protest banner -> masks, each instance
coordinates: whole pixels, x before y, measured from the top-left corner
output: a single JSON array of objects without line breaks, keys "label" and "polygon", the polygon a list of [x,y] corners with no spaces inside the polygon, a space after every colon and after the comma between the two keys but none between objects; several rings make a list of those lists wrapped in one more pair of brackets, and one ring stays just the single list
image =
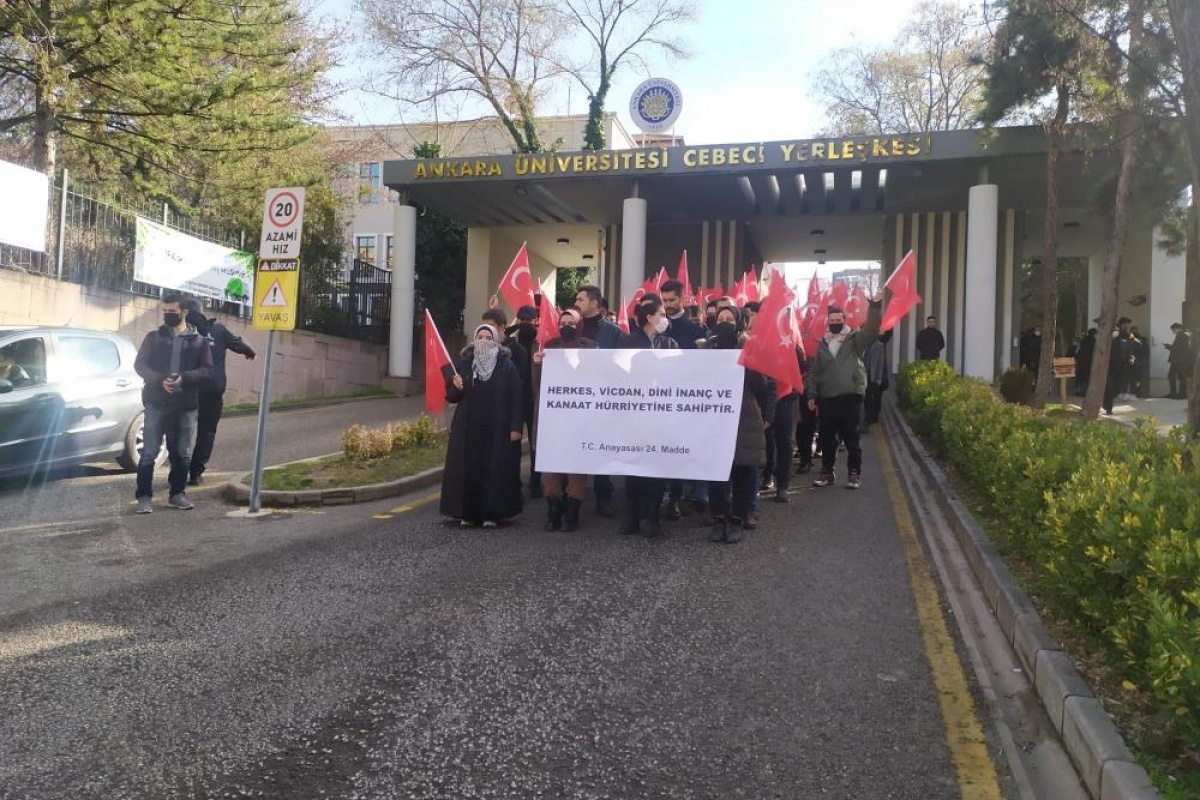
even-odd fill
[{"label": "protest banner", "polygon": [[743,392],[744,370],[737,363],[739,350],[629,350],[553,349],[545,351],[538,414],[538,445],[535,468],[542,473],[622,475],[713,481],[728,480],[732,463]]}]

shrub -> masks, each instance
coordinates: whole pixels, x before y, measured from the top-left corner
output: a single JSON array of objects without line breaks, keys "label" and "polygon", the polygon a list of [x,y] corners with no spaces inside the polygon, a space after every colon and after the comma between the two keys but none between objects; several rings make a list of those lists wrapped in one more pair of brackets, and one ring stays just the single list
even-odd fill
[{"label": "shrub", "polygon": [[1035,391],[1037,378],[1035,374],[1023,368],[1015,369],[1010,368],[1003,372],[999,381],[999,390],[1002,397],[1009,403],[1028,405]]},{"label": "shrub", "polygon": [[364,461],[381,458],[402,451],[434,444],[444,437],[445,433],[433,418],[423,413],[418,419],[408,422],[388,424],[384,429],[369,429],[357,423],[341,433],[342,450],[346,458],[356,461]]},{"label": "shrub", "polygon": [[1164,439],[1149,424],[1132,431],[1103,423],[1085,425],[1051,419],[1022,406],[999,403],[983,382],[959,377],[942,362],[919,362],[902,367],[898,387],[901,404],[912,424],[986,503],[999,539],[1028,565],[1039,591],[1056,617],[1072,623],[1099,645],[1108,660],[1151,702],[1158,722],[1193,749],[1200,747],[1200,445],[1182,430]]}]

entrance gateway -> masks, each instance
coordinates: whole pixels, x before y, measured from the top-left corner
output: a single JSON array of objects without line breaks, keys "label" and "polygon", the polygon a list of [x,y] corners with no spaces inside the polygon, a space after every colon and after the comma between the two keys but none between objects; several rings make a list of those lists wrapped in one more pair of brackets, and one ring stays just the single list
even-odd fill
[{"label": "entrance gateway", "polygon": [[[750,265],[768,262],[879,260],[889,271],[909,248],[917,254],[917,287],[925,302],[899,325],[890,350],[894,367],[915,358],[915,337],[926,315],[936,315],[947,339],[946,359],[961,372],[988,380],[1017,361],[1022,309],[1020,271],[1024,261],[1041,258],[1044,213],[1046,136],[1039,127],[1011,127],[991,131],[959,131],[605,151],[420,159],[384,162],[383,183],[401,195],[396,212],[390,368],[394,376],[411,375],[415,203],[430,207],[468,227],[465,319],[477,319],[522,241],[528,241],[532,274],[544,282],[560,267],[596,266],[598,281],[614,308],[663,265],[672,275],[682,250],[687,249],[692,284],[731,286]],[[1060,257],[1087,260],[1087,320],[1097,317],[1110,224],[1096,209],[1097,188],[1115,170],[1120,154],[1115,144],[1075,129],[1060,156]],[[1119,310],[1159,341],[1169,341],[1169,324],[1179,320],[1184,292],[1183,260],[1158,251],[1146,209],[1136,209],[1125,252]],[[1155,347],[1154,377],[1166,376],[1165,348]]]}]

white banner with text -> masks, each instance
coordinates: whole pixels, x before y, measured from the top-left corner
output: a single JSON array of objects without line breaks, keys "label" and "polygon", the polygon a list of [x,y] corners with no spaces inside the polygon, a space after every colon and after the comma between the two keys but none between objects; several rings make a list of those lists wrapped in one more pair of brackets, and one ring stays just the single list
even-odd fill
[{"label": "white banner with text", "polygon": [[737,350],[639,350],[553,349],[545,351],[539,399],[536,470],[547,473],[621,475],[712,481],[728,480],[732,464],[743,392],[744,370],[737,362]]},{"label": "white banner with text", "polygon": [[185,292],[221,301],[248,302],[252,295],[255,260],[252,254],[196,238],[164,225],[139,217],[136,221],[136,246],[134,262],[134,279],[152,285]]}]

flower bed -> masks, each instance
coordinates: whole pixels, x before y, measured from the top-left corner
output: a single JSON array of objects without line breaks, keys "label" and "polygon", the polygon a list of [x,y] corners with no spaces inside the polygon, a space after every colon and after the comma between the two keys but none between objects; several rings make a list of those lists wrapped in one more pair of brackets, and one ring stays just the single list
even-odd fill
[{"label": "flower bed", "polygon": [[901,405],[913,427],[983,503],[1001,548],[1026,566],[1037,593],[1055,618],[1070,624],[1099,649],[1108,665],[1125,679],[1123,684],[1166,735],[1174,757],[1188,760],[1200,751],[1200,445],[1182,430],[1161,438],[1149,424],[1134,430],[1103,424],[1086,424],[1049,417],[1020,406],[1000,402],[984,382],[958,377],[944,361],[909,364],[901,370],[898,389]]}]

